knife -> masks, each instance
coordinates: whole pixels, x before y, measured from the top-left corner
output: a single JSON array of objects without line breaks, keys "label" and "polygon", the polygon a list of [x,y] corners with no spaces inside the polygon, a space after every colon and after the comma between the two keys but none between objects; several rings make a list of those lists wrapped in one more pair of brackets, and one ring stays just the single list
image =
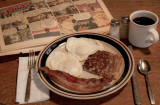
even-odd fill
[{"label": "knife", "polygon": [[[141,99],[139,90],[137,81],[136,76],[136,68],[135,66],[133,74],[131,78],[132,86],[133,91],[134,99],[136,105],[141,105]],[[133,49],[131,45],[128,46],[128,47],[133,54]]]}]

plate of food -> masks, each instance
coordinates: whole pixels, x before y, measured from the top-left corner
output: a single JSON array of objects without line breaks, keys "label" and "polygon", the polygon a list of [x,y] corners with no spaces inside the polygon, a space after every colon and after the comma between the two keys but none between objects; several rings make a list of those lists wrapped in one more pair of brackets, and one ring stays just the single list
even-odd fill
[{"label": "plate of food", "polygon": [[130,79],[133,73],[134,69],[134,59],[132,54],[129,50],[127,46],[120,41],[108,35],[99,34],[93,33],[77,33],[79,34],[74,34],[63,36],[55,40],[50,43],[40,52],[36,63],[36,67],[37,73],[40,79],[51,91],[68,98],[79,99],[93,99],[103,97],[111,94],[119,90],[126,85],[126,84]]}]

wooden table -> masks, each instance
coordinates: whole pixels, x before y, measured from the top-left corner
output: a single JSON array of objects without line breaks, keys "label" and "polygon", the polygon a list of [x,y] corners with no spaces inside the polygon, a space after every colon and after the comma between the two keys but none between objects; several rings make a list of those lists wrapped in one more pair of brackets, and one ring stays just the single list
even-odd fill
[{"label": "wooden table", "polygon": [[[52,93],[51,98],[51,99],[47,101],[29,104],[30,105],[134,105],[134,101],[133,97],[131,81],[129,81],[125,87],[119,91],[112,95],[98,99],[90,100],[83,100],[85,101],[65,98],[54,93]],[[13,56],[9,56],[1,57],[0,60],[7,59],[10,61],[6,62],[1,62],[0,65],[0,102],[4,103],[8,105],[13,105],[15,104],[16,88],[16,80],[17,76],[18,60],[17,55]],[[156,104],[156,105],[160,105],[160,54],[160,41],[157,42],[147,49],[134,48],[134,51],[133,51],[135,59],[135,64],[137,64],[139,59],[143,58],[148,60],[151,66],[152,71],[150,75],[149,76],[150,82],[155,96]],[[118,18],[120,19],[121,15],[126,14],[130,15],[129,14],[136,10],[147,10],[151,11],[155,13],[160,17],[160,0],[103,0],[105,4],[106,5],[113,16],[113,17]],[[137,77],[140,93],[141,93],[142,105],[150,105],[150,102],[147,93],[146,87],[145,80],[144,76],[137,72]],[[24,1],[28,1],[26,0],[0,0],[0,7],[2,7],[13,4],[18,3]],[[158,25],[158,29],[156,30],[160,30],[160,23]]]}]

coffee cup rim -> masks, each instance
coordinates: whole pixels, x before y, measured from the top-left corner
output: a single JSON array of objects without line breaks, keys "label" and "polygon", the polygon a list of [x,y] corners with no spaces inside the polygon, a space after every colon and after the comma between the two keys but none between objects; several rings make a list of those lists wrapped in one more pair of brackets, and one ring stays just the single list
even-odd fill
[{"label": "coffee cup rim", "polygon": [[[158,16],[154,13],[150,11],[146,10],[138,10],[136,11],[135,11],[131,13],[129,19],[130,17],[130,23],[131,22],[136,25],[144,27],[152,26],[156,24],[158,24],[159,20]],[[156,17],[156,22],[154,24],[148,25],[141,25],[134,22],[133,19],[131,19],[132,18],[134,14],[138,13],[139,12],[146,12],[152,14]]]}]

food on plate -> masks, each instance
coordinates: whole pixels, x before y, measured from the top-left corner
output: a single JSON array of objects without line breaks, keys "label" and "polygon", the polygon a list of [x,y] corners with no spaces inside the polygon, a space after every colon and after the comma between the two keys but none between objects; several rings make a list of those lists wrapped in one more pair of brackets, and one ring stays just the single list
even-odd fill
[{"label": "food on plate", "polygon": [[47,58],[46,65],[48,67],[52,70],[60,70],[68,73],[72,75],[77,77],[81,75],[82,71],[82,66],[78,60],[72,55],[70,53],[60,52],[62,51],[57,51],[55,52],[50,56]]},{"label": "food on plate", "polygon": [[84,61],[90,54],[94,54],[97,50],[103,50],[104,48],[102,44],[97,40],[86,38],[78,38],[72,37],[67,39],[66,47],[67,51],[73,55],[80,61]]},{"label": "food on plate", "polygon": [[[105,86],[110,86],[120,77],[121,73],[121,68],[123,64],[123,59],[121,55],[112,51],[105,47],[103,42],[97,40],[86,38],[80,38],[70,37],[72,38],[68,38],[66,43],[64,43],[56,48],[55,50],[51,52],[46,61],[46,63],[45,67],[41,67],[38,69],[44,71],[45,75],[46,73],[50,79],[63,87],[65,87],[73,91],[76,91],[82,93],[90,93],[95,92],[100,90]],[[86,74],[88,75],[84,75],[84,73]]]},{"label": "food on plate", "polygon": [[101,90],[105,84],[110,83],[108,82],[112,81],[112,77],[103,77],[99,79],[93,78],[86,79],[84,78],[79,78],[69,74],[65,72],[63,72],[59,70],[51,70],[47,67],[39,67],[38,70],[41,70],[45,72],[45,74],[47,74],[50,79],[61,84],[67,88],[72,90],[75,91],[83,93],[91,93]]},{"label": "food on plate", "polygon": [[97,51],[97,52],[91,55],[89,55],[88,59],[84,62],[83,67],[84,70],[87,71],[91,72],[92,73],[97,74],[104,77],[110,77],[114,76],[115,73],[119,72],[120,68],[121,67],[123,63],[123,59],[121,55],[110,53],[112,52],[102,51]]}]

